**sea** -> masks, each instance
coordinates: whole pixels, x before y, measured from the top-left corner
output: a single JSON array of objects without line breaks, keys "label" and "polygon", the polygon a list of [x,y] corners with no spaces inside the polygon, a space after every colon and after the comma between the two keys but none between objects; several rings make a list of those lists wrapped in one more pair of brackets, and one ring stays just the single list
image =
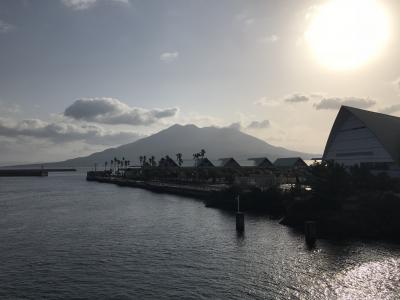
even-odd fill
[{"label": "sea", "polygon": [[235,214],[206,206],[199,200],[171,195],[154,193],[144,190],[86,181],[84,171],[73,173],[50,173],[48,177],[0,178],[0,299],[400,299],[400,244],[383,241],[359,240],[318,240],[315,248],[310,249],[305,244],[303,235],[264,215],[245,213],[245,234],[238,234],[235,229]]}]

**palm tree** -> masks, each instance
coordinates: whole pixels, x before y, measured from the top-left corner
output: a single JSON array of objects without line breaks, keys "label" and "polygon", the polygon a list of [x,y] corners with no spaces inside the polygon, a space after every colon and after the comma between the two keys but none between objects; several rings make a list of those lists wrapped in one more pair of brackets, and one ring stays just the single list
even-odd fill
[{"label": "palm tree", "polygon": [[182,155],[182,153],[178,153],[176,154],[178,165],[181,166],[183,162]]},{"label": "palm tree", "polygon": [[117,165],[117,161],[118,161],[117,157],[114,157],[114,171],[116,171]]},{"label": "palm tree", "polygon": [[106,171],[107,167],[108,161],[105,161],[104,167],[104,171]]},{"label": "palm tree", "polygon": [[201,158],[203,159],[205,155],[206,151],[203,149],[201,149],[200,154]]},{"label": "palm tree", "polygon": [[156,163],[155,156],[151,156],[150,161],[151,166],[156,166]]},{"label": "palm tree", "polygon": [[195,161],[195,166],[199,165],[198,164],[198,162],[200,155],[200,153],[195,153],[193,154],[193,158]]}]

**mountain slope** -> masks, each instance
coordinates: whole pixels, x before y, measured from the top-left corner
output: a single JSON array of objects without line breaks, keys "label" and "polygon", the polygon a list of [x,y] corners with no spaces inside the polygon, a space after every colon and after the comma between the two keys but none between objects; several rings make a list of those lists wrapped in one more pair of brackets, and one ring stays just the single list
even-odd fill
[{"label": "mountain slope", "polygon": [[173,126],[152,135],[129,144],[95,153],[86,157],[82,157],[68,160],[62,162],[45,164],[47,167],[52,166],[69,166],[73,167],[88,166],[92,166],[95,162],[102,166],[105,161],[109,161],[115,157],[121,158],[124,157],[133,163],[137,163],[140,155],[145,155],[149,157],[153,155],[158,159],[163,156],[169,155],[175,159],[175,154],[179,152],[183,154],[183,159],[186,160],[192,159],[192,154],[198,152],[202,149],[206,149],[206,156],[213,159],[225,157],[234,157],[240,160],[258,156],[266,156],[272,161],[279,157],[300,156],[305,159],[311,158],[312,154],[302,153],[285,149],[285,148],[273,146],[259,139],[232,128],[221,128],[209,127],[199,128],[194,125],[173,125]]}]

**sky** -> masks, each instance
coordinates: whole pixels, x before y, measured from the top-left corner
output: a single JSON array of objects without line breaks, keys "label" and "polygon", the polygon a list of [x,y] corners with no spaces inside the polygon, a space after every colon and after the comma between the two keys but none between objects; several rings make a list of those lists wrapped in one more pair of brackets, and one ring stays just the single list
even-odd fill
[{"label": "sky", "polygon": [[[271,144],[305,152],[322,153],[330,130],[340,105],[347,105],[400,116],[400,2],[396,0],[351,0],[352,7],[340,0],[144,0],[1,0],[0,5],[0,164],[53,161],[81,156],[134,141],[177,123],[224,127],[231,126],[257,137]],[[371,3],[380,8],[384,17],[374,15],[377,10]]]}]

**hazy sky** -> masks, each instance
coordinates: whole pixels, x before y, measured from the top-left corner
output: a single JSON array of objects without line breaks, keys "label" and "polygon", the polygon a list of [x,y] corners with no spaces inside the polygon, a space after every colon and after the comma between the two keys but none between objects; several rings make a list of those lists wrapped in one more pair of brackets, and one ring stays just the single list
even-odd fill
[{"label": "hazy sky", "polygon": [[[356,18],[372,7],[361,3],[377,2],[384,11],[388,29],[385,41],[378,40],[380,49],[359,66],[352,68],[333,68],[319,58],[315,51],[326,45],[335,49],[336,44],[353,42],[339,37],[328,42],[319,40],[311,46],[306,33],[310,31],[310,25],[329,3],[342,0],[319,1],[313,0],[141,0],[0,0],[0,163],[12,162],[50,161],[75,157],[113,146],[130,142],[176,123],[193,123],[200,126],[235,126],[272,144],[303,151],[321,153],[340,104],[345,104],[400,115],[400,0],[350,0],[356,3],[349,14],[351,21],[355,10],[354,24],[345,25],[351,28],[363,21]],[[333,23],[341,24],[347,8],[339,5],[340,11],[329,16]],[[361,32],[362,38],[373,43],[371,28],[380,28],[378,23],[364,26],[369,32]],[[317,26],[322,28],[322,35],[337,34],[331,27]],[[356,55],[364,54],[369,45],[360,43],[351,46],[362,49]]]}]

